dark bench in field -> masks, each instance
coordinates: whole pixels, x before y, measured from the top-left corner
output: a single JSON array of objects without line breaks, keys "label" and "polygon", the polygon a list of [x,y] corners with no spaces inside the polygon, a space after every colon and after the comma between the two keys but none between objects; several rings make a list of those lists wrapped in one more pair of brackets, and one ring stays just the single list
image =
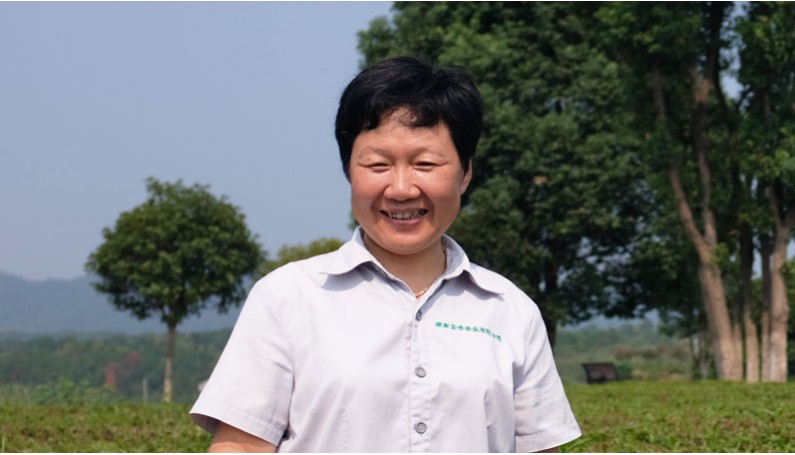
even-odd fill
[{"label": "dark bench in field", "polygon": [[589,384],[610,382],[619,380],[618,372],[614,364],[610,362],[604,362],[602,363],[584,363],[582,365],[585,370],[587,382]]}]

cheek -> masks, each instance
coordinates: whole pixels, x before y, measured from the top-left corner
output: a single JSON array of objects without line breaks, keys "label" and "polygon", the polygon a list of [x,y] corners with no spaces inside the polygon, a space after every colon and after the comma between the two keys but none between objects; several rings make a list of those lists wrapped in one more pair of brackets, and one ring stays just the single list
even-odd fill
[{"label": "cheek", "polygon": [[359,224],[365,223],[366,219],[365,215],[367,212],[366,207],[369,205],[364,197],[358,192],[356,188],[352,186],[351,189],[351,210],[353,217],[357,220]]},{"label": "cheek", "polygon": [[435,181],[431,181],[423,187],[423,193],[431,200],[443,201],[447,204],[460,202],[461,195],[463,194],[464,189],[462,186],[448,180],[442,179],[438,179]]},{"label": "cheek", "polygon": [[352,181],[351,186],[351,202],[353,207],[364,207],[370,205],[377,196],[377,192],[372,185],[368,185],[361,182]]},{"label": "cheek", "polygon": [[352,194],[371,199],[379,196],[385,190],[389,183],[389,178],[387,174],[379,174],[359,171],[352,174],[350,184]]}]

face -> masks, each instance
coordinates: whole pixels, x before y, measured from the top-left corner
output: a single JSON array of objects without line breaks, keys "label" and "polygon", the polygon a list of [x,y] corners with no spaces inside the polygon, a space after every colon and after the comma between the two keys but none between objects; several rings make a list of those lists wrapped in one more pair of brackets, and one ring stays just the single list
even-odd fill
[{"label": "face", "polygon": [[438,248],[441,237],[454,221],[459,211],[461,198],[471,179],[471,169],[464,173],[447,126],[442,122],[433,127],[411,128],[400,121],[405,118],[406,113],[399,111],[382,121],[377,129],[362,131],[354,141],[350,165],[351,196],[353,213],[365,233],[367,246],[376,257],[381,253],[404,256],[422,254]]}]

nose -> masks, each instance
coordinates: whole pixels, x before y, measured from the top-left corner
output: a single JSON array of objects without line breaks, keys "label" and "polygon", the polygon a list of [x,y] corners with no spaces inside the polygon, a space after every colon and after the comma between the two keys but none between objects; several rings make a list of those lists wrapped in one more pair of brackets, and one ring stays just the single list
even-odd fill
[{"label": "nose", "polygon": [[420,190],[415,181],[413,171],[408,168],[401,168],[399,167],[394,169],[390,176],[389,182],[384,194],[386,198],[398,201],[404,201],[414,199],[420,197]]}]

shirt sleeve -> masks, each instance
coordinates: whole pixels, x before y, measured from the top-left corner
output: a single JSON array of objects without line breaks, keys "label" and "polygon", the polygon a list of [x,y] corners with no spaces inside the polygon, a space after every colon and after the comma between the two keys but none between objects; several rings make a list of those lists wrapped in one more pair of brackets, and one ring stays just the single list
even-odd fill
[{"label": "shirt sleeve", "polygon": [[541,315],[536,305],[532,303],[525,364],[517,371],[518,377],[514,379],[517,386],[514,399],[516,428],[515,433],[517,452],[532,452],[557,447],[580,436],[581,432],[569,404],[556,367]]},{"label": "shirt sleeve", "polygon": [[293,368],[289,354],[288,341],[285,334],[282,307],[279,296],[274,295],[269,288],[267,277],[258,282],[251,291],[243,307],[227,344],[208,381],[190,412],[192,418],[197,425],[212,433],[217,429],[219,421],[261,438],[278,446],[286,429],[293,384]]}]

